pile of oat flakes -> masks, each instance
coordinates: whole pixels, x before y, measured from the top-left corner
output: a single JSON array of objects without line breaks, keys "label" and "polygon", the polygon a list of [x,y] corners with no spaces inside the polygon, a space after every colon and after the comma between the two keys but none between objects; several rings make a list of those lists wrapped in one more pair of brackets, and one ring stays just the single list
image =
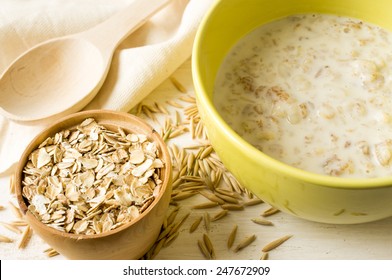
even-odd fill
[{"label": "pile of oat flakes", "polygon": [[24,175],[23,184],[23,195],[29,203],[28,209],[43,223],[58,230],[69,233],[90,235],[106,232],[117,228],[135,219],[148,208],[160,192],[162,184],[160,177],[160,169],[164,167],[164,163],[159,157],[159,151],[156,143],[148,140],[146,135],[133,133],[127,133],[120,127],[113,131],[97,123],[95,119],[89,117],[75,127],[56,133],[53,137],[49,137],[30,154],[28,161],[23,170]]}]

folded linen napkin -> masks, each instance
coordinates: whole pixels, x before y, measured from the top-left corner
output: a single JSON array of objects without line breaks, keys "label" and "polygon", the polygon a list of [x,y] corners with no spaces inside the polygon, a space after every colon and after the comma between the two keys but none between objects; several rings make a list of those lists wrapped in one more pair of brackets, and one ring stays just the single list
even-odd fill
[{"label": "folded linen napkin", "polygon": [[[145,24],[121,43],[115,52],[110,70],[103,86],[97,95],[85,109],[94,109],[101,108],[122,111],[128,111],[143,99],[154,89],[171,75],[176,69],[190,57],[195,34],[200,21],[214,0],[174,0],[170,4],[156,14]],[[58,0],[0,0],[0,74],[20,54],[36,44],[48,39],[85,30],[97,24],[132,2],[134,0],[70,0],[66,1]],[[46,124],[36,124],[16,123],[0,116],[0,174],[7,174],[18,160],[25,147],[37,133],[44,128]]]}]

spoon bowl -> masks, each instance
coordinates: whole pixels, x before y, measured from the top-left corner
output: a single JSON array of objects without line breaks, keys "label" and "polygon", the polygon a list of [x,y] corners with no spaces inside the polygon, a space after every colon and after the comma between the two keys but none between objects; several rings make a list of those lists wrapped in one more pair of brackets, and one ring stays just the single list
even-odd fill
[{"label": "spoon bowl", "polygon": [[88,41],[72,37],[67,37],[46,42],[37,46],[19,57],[3,75],[0,81],[0,101],[2,112],[7,118],[24,121],[41,119],[68,113],[82,109],[95,95],[102,85],[108,71],[100,51]]},{"label": "spoon bowl", "polygon": [[127,8],[100,24],[87,31],[46,41],[25,52],[14,61],[4,72],[0,78],[0,113],[11,120],[26,122],[61,117],[80,110],[92,100],[101,87],[108,73],[114,51],[120,42],[144,23],[154,14],[172,0],[135,0]]}]

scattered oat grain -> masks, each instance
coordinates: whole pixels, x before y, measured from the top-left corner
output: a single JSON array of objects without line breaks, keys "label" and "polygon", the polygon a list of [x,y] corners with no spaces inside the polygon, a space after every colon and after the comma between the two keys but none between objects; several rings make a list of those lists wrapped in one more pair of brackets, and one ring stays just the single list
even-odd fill
[{"label": "scattered oat grain", "polygon": [[211,208],[215,207],[219,205],[219,203],[211,201],[207,202],[198,204],[192,206],[192,209],[204,209]]},{"label": "scattered oat grain", "polygon": [[250,236],[245,238],[235,247],[234,252],[237,252],[243,249],[248,246],[253,242],[256,240],[256,235],[254,234]]},{"label": "scattered oat grain", "polygon": [[226,203],[235,204],[239,204],[239,201],[235,198],[233,196],[225,195],[227,194],[222,194],[218,192],[215,192],[215,195],[220,198],[224,200]]},{"label": "scattered oat grain", "polygon": [[210,229],[210,224],[211,220],[210,215],[208,212],[205,212],[203,218],[204,216],[204,224],[206,231],[209,231]]},{"label": "scattered oat grain", "polygon": [[13,240],[5,236],[1,235],[0,236],[0,242],[7,243],[12,243],[13,241]]},{"label": "scattered oat grain", "polygon": [[240,204],[235,204],[225,203],[221,205],[220,205],[222,209],[234,211],[240,211],[244,210],[244,206]]},{"label": "scattered oat grain", "polygon": [[[242,199],[242,196],[241,195],[237,193],[226,189],[220,188],[215,188],[215,192],[219,193],[223,195],[229,196],[235,198],[237,201]],[[224,173],[221,171],[219,172],[222,172],[222,178]]]},{"label": "scattered oat grain", "polygon": [[166,242],[166,238],[164,238],[160,240],[159,239],[158,243],[156,243],[154,248],[153,249],[151,256],[151,259],[154,259],[158,254],[162,248],[165,242]]},{"label": "scattered oat grain", "polygon": [[262,225],[269,226],[273,226],[273,223],[270,221],[265,219],[257,218],[252,218],[251,221],[257,224]]},{"label": "scattered oat grain", "polygon": [[163,247],[167,247],[174,242],[175,239],[179,236],[179,232],[178,231],[176,232],[175,233],[168,236],[165,241],[163,245]]},{"label": "scattered oat grain", "polygon": [[190,119],[190,124],[189,124],[191,136],[191,139],[195,139],[195,129],[194,118],[193,115]]},{"label": "scattered oat grain", "polygon": [[16,221],[12,221],[10,224],[14,226],[19,227],[27,226],[28,224],[26,221],[22,220],[14,220]]},{"label": "scattered oat grain", "polygon": [[186,88],[174,77],[172,76],[171,75],[170,80],[177,90],[181,92],[181,93],[185,93],[187,92]]},{"label": "scattered oat grain", "polygon": [[165,130],[162,136],[163,141],[166,142],[170,137],[172,131],[172,127],[170,127],[166,130]]},{"label": "scattered oat grain", "polygon": [[18,234],[21,234],[22,232],[19,228],[11,224],[3,222],[0,222],[1,225],[9,230],[14,232]]},{"label": "scattered oat grain", "polygon": [[15,186],[14,179],[14,175],[11,175],[10,178],[9,189],[9,193],[11,194],[15,194]]},{"label": "scattered oat grain", "polygon": [[195,162],[195,157],[194,153],[189,153],[189,155],[187,159],[187,167],[188,171],[192,170]]},{"label": "scattered oat grain", "polygon": [[209,191],[205,190],[203,190],[199,191],[200,194],[206,198],[213,202],[215,202],[219,204],[224,204],[225,202],[224,200],[216,196],[216,195]]},{"label": "scattered oat grain", "polygon": [[287,235],[273,241],[269,243],[263,247],[262,252],[268,252],[276,248],[292,237],[292,235]]},{"label": "scattered oat grain", "polygon": [[207,146],[209,147],[205,147],[205,148],[200,156],[200,158],[201,160],[205,158],[210,155],[213,150],[213,147],[211,146]]},{"label": "scattered oat grain", "polygon": [[21,249],[25,248],[30,240],[32,235],[32,231],[30,227],[31,226],[27,226],[24,231],[22,235],[22,237],[19,243],[18,248]]},{"label": "scattered oat grain", "polygon": [[172,230],[174,226],[174,224],[170,224],[162,231],[161,231],[156,241],[158,241],[168,236]]},{"label": "scattered oat grain", "polygon": [[177,137],[181,135],[182,135],[187,132],[188,128],[184,127],[180,128],[178,128],[174,130],[173,129],[168,137],[170,139]]},{"label": "scattered oat grain", "polygon": [[211,218],[212,223],[213,222],[221,219],[227,215],[228,214],[228,210],[222,210],[219,212]]},{"label": "scattered oat grain", "polygon": [[168,225],[171,225],[174,221],[180,209],[180,207],[175,207],[170,213],[167,218],[167,221]]},{"label": "scattered oat grain", "polygon": [[229,250],[232,246],[235,240],[237,232],[238,226],[239,225],[234,225],[234,226],[228,238],[227,245],[227,246]]},{"label": "scattered oat grain", "polygon": [[261,214],[263,217],[267,217],[277,213],[281,211],[280,210],[274,207],[270,207]]},{"label": "scattered oat grain", "polygon": [[169,100],[165,102],[167,103],[167,104],[172,106],[178,108],[182,109],[183,107],[182,105],[173,100]]},{"label": "scattered oat grain", "polygon": [[196,99],[193,97],[189,95],[183,95],[185,96],[180,96],[179,99],[186,102],[195,104],[196,103]]},{"label": "scattered oat grain", "polygon": [[162,113],[166,115],[170,115],[169,111],[165,108],[162,104],[155,102],[155,105],[158,110]]},{"label": "scattered oat grain", "polygon": [[189,217],[190,213],[191,212],[188,212],[182,216],[179,222],[174,225],[172,230],[171,230],[169,234],[173,234],[179,230],[179,229],[188,217]]},{"label": "scattered oat grain", "polygon": [[206,246],[204,242],[203,241],[199,239],[197,242],[199,248],[202,253],[206,259],[210,260],[212,258],[209,251]]},{"label": "scattered oat grain", "polygon": [[149,118],[155,122],[157,122],[157,118],[154,115],[152,109],[151,111],[151,107],[144,105],[142,107],[142,112]]},{"label": "scattered oat grain", "polygon": [[248,200],[243,203],[246,206],[252,206],[264,203],[264,201],[260,199],[256,198],[254,198],[249,200]]},{"label": "scattered oat grain", "polygon": [[268,260],[269,258],[269,253],[267,252],[263,252],[260,258],[260,260]]},{"label": "scattered oat grain", "polygon": [[186,199],[195,195],[196,193],[197,195],[197,192],[193,192],[189,191],[188,192],[182,191],[175,195],[174,196],[173,194],[171,199],[174,201],[177,201]]},{"label": "scattered oat grain", "polygon": [[211,256],[211,259],[216,259],[216,257],[215,253],[214,248],[210,239],[208,235],[207,234],[203,234],[203,240],[206,247],[208,251],[210,256]]},{"label": "scattered oat grain", "polygon": [[47,248],[49,249],[44,250],[44,253],[49,257],[53,257],[59,255],[59,254],[56,250],[52,248]]},{"label": "scattered oat grain", "polygon": [[195,231],[198,227],[202,220],[203,219],[202,216],[198,216],[194,221],[190,227],[189,232],[191,233]]},{"label": "scattered oat grain", "polygon": [[9,204],[12,211],[14,215],[17,219],[23,219],[23,216],[20,209],[16,206],[10,201],[9,200]]}]

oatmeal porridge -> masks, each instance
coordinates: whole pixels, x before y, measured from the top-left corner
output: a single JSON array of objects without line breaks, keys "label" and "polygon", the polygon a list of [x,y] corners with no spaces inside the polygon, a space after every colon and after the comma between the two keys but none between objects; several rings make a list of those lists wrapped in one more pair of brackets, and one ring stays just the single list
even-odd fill
[{"label": "oatmeal porridge", "polygon": [[246,140],[269,156],[298,168],[316,173],[344,177],[375,177],[392,175],[392,77],[392,43],[392,33],[375,25],[351,18],[324,14],[304,14],[284,18],[259,27],[240,40],[232,49],[225,59],[217,76],[214,92],[214,103],[218,111],[229,125]]}]

